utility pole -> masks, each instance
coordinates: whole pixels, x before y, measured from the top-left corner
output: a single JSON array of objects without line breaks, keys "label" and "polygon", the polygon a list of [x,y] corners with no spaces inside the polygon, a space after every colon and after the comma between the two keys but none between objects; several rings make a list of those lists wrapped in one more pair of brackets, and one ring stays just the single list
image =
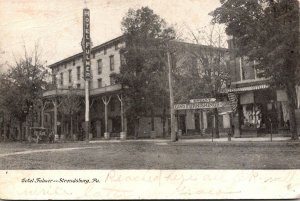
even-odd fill
[{"label": "utility pole", "polygon": [[168,45],[167,48],[167,55],[168,71],[169,71],[168,78],[169,83],[170,101],[170,115],[171,133],[171,141],[173,142],[177,141],[177,138],[175,130],[175,116],[174,103],[174,99],[172,83],[172,76],[171,61],[171,57]]},{"label": "utility pole", "polygon": [[85,88],[85,133],[86,141],[89,141],[89,81],[91,76],[90,73],[91,64],[90,57],[91,46],[90,29],[90,11],[88,8],[84,8],[83,11],[83,37],[82,41],[83,57],[84,68]]}]

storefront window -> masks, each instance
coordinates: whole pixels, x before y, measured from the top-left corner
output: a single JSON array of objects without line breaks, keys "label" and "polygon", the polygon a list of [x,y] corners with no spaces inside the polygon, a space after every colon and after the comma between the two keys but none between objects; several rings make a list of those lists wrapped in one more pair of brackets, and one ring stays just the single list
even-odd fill
[{"label": "storefront window", "polygon": [[261,120],[263,119],[262,106],[259,104],[248,104],[242,106],[243,116],[242,123],[244,128],[260,128],[264,126],[263,123],[265,123]]},{"label": "storefront window", "polygon": [[242,129],[256,129],[260,130],[261,129],[267,132],[274,132],[279,129],[289,129],[289,115],[287,106],[287,102],[265,102],[267,103],[262,103],[248,104],[242,105],[242,112],[241,119]]}]

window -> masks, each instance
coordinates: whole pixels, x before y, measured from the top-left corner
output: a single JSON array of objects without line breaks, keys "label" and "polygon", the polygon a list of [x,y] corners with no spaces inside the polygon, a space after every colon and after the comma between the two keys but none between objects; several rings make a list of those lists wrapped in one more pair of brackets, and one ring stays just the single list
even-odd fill
[{"label": "window", "polygon": [[120,53],[120,62],[121,66],[125,65],[126,62],[125,58],[124,53]]},{"label": "window", "polygon": [[102,78],[98,79],[98,88],[101,88],[102,86],[102,79],[100,79]]},{"label": "window", "polygon": [[110,58],[110,70],[113,71],[114,69],[114,55],[112,55],[108,58]]},{"label": "window", "polygon": [[107,49],[105,47],[104,49],[104,55],[108,54],[107,53]]},{"label": "window", "polygon": [[37,122],[38,118],[38,113],[36,112],[33,113],[34,121]]},{"label": "window", "polygon": [[92,54],[93,60],[95,57],[95,53]]},{"label": "window", "polygon": [[255,77],[255,79],[264,78],[264,70],[263,69],[259,69],[257,66],[257,64],[254,60],[253,65]]},{"label": "window", "polygon": [[110,85],[114,85],[116,83],[114,77],[110,76]]},{"label": "window", "polygon": [[70,68],[69,73],[69,83],[73,82],[72,81],[72,70]]},{"label": "window", "polygon": [[101,74],[102,72],[102,65],[103,67],[102,59],[98,59],[100,60],[97,60],[97,63],[98,67],[97,65],[98,69],[98,74]]},{"label": "window", "polygon": [[57,85],[56,74],[53,74],[52,77],[52,83],[55,87]]},{"label": "window", "polygon": [[80,70],[81,70],[80,66],[77,66],[77,80],[80,80]]},{"label": "window", "polygon": [[63,73],[60,73],[60,83],[62,87],[63,84]]},{"label": "window", "polygon": [[116,43],[115,46],[115,50],[118,50],[118,43]]},{"label": "window", "polygon": [[75,60],[73,60],[73,67],[75,64]]},{"label": "window", "polygon": [[77,87],[79,90],[81,86],[78,82]]}]

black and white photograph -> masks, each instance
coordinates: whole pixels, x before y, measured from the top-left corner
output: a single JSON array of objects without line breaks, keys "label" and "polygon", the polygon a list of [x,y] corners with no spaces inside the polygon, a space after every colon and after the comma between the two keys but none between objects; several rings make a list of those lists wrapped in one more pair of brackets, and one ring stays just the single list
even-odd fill
[{"label": "black and white photograph", "polygon": [[92,0],[0,0],[0,189],[0,199],[133,199],[193,199],[286,198],[300,198],[300,140],[300,9],[299,0]]}]

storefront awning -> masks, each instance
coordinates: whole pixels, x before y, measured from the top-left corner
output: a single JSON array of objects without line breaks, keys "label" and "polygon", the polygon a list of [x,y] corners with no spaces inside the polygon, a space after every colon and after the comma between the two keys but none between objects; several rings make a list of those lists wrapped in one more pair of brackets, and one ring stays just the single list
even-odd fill
[{"label": "storefront awning", "polygon": [[258,85],[245,87],[233,88],[231,88],[227,89],[227,92],[238,92],[251,91],[263,89],[266,89],[270,87],[270,86],[266,84],[261,84],[263,85]]}]

